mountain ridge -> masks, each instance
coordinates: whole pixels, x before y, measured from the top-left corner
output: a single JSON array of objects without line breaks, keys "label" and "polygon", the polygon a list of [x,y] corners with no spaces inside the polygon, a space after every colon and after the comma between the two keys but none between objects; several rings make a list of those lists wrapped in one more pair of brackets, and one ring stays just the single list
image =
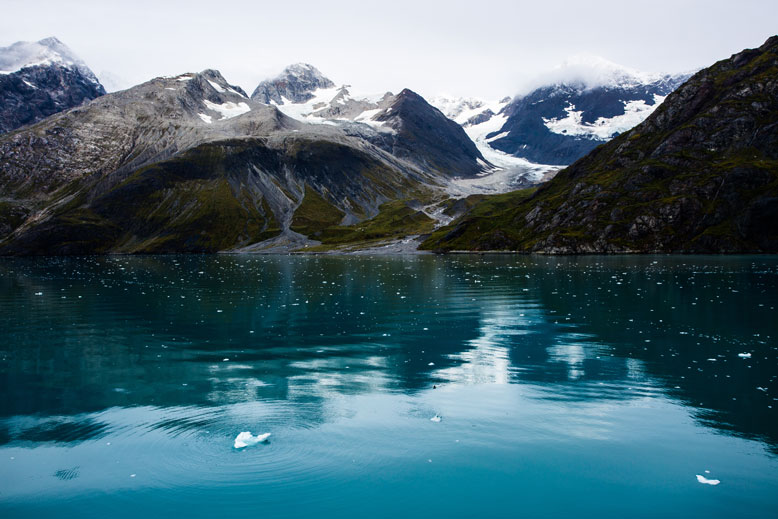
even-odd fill
[{"label": "mountain ridge", "polygon": [[672,93],[642,124],[598,147],[534,192],[516,192],[475,202],[469,213],[437,232],[421,246],[431,250],[506,250],[553,253],[674,252],[697,253],[778,252],[778,134],[778,36],[773,36],[757,49],[747,49],[698,72]]}]

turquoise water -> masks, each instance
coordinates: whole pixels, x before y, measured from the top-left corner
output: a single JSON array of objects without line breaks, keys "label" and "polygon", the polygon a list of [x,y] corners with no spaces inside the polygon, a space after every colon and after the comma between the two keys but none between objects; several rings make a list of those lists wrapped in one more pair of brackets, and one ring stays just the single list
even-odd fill
[{"label": "turquoise water", "polygon": [[[774,517],[778,515],[778,257],[525,257],[503,256],[322,257],[204,256],[0,259],[0,515],[4,517],[244,517]],[[241,431],[272,434],[268,442],[236,450],[232,442]],[[696,475],[721,482],[717,485],[700,484]]]}]

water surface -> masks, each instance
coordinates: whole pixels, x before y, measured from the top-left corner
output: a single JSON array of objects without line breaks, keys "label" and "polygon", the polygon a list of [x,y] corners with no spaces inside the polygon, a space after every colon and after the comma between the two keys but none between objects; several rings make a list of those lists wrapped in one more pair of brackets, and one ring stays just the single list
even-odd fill
[{"label": "water surface", "polygon": [[[3,517],[167,517],[173,514],[207,517],[251,514],[266,517],[559,517],[773,517],[778,515],[778,349],[778,258],[767,256],[713,257],[644,256],[584,257],[465,256],[352,257],[194,256],[0,259],[0,511]],[[271,432],[270,442],[236,451],[232,442],[240,431]],[[697,475],[721,481],[715,486],[698,483]]]}]

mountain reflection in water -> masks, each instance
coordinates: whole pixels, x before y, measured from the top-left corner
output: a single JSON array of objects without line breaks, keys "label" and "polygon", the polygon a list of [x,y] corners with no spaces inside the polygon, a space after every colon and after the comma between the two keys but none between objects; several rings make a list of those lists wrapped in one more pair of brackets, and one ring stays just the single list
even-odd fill
[{"label": "mountain reflection in water", "polygon": [[[126,437],[153,447],[176,438],[202,442],[202,435],[234,435],[246,424],[260,422],[276,430],[345,432],[346,425],[400,434],[406,419],[423,418],[424,428],[438,411],[432,403],[455,396],[462,423],[443,414],[439,429],[480,434],[478,443],[493,452],[505,441],[531,443],[552,438],[610,439],[630,434],[641,436],[657,424],[634,422],[629,406],[656,406],[672,427],[693,427],[755,441],[766,449],[762,463],[773,464],[778,442],[776,340],[778,333],[778,257],[728,257],[634,256],[595,257],[463,256],[360,257],[219,255],[189,256],[2,259],[0,263],[0,444],[6,450],[33,452],[37,446],[97,445]],[[82,462],[50,471],[64,483],[86,485],[89,472]],[[385,461],[405,454],[379,450],[373,456]],[[13,489],[4,493],[24,504],[25,491]],[[304,460],[309,453],[299,445],[291,457]],[[500,440],[495,424],[514,429]],[[35,479],[37,460],[24,473]],[[611,417],[613,406],[622,406],[618,420]],[[695,422],[687,426],[681,409]],[[231,479],[225,474],[213,490]],[[768,511],[777,502],[765,497]],[[10,479],[10,467],[0,477]]]}]

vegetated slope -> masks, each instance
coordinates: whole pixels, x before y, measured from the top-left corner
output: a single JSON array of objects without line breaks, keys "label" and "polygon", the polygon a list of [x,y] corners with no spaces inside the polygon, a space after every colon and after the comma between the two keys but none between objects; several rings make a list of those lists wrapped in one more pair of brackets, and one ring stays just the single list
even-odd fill
[{"label": "vegetated slope", "polygon": [[748,49],[695,74],[672,94],[642,124],[599,147],[563,171],[529,197],[519,199],[509,206],[487,207],[489,198],[475,205],[470,212],[434,234],[423,244],[423,248],[441,250],[491,250],[496,249],[558,253],[633,252],[778,252],[778,37],[772,37],[758,49]]}]

